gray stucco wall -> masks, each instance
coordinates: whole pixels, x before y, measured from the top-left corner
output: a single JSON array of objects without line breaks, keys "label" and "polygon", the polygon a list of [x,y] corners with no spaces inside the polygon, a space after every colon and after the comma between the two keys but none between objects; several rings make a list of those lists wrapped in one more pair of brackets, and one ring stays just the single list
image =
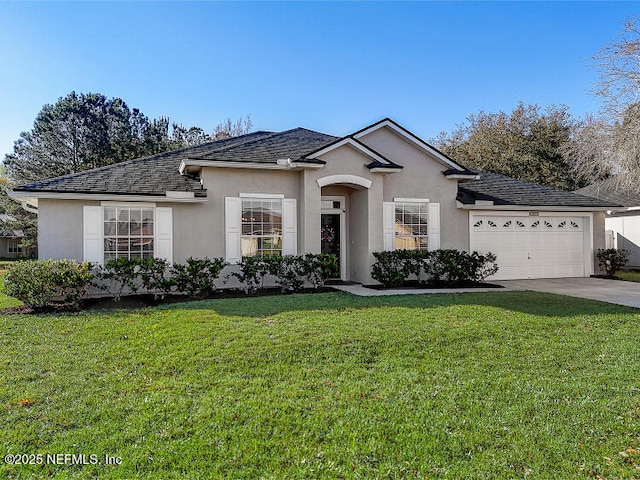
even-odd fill
[{"label": "gray stucco wall", "polygon": [[441,231],[441,248],[469,249],[468,215],[467,211],[456,208],[456,199],[458,187],[458,180],[448,179],[441,173],[448,168],[427,153],[419,150],[397,135],[386,129],[380,129],[358,139],[386,157],[403,166],[402,172],[384,176],[384,202],[391,202],[395,198],[427,198],[431,202],[440,203]]},{"label": "gray stucco wall", "polygon": [[38,203],[38,259],[58,259],[67,258],[79,260],[83,260],[83,205],[97,205],[101,203],[87,201],[40,199]]},{"label": "gray stucco wall", "polygon": [[600,274],[605,273],[598,267],[598,260],[596,255],[597,250],[606,248],[605,227],[605,212],[594,212],[593,215],[593,248],[594,246],[593,256],[594,274]]}]

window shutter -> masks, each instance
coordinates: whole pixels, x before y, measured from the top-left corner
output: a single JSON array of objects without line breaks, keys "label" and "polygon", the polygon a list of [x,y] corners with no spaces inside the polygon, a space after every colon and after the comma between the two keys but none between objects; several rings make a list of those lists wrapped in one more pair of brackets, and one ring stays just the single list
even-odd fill
[{"label": "window shutter", "polygon": [[283,199],[283,210],[282,227],[283,231],[282,246],[282,255],[297,255],[297,214],[296,199]]},{"label": "window shutter", "polygon": [[427,227],[428,241],[428,249],[432,251],[440,248],[440,203],[428,203],[428,223]]},{"label": "window shutter", "polygon": [[225,239],[226,261],[232,264],[240,263],[242,259],[241,244],[241,211],[242,199],[237,197],[225,197]]},{"label": "window shutter", "polygon": [[83,261],[89,262],[93,262],[102,264],[104,260],[104,248],[102,232],[102,206],[83,206]]},{"label": "window shutter", "polygon": [[383,224],[384,246],[384,251],[391,251],[395,250],[395,206],[394,202],[383,202]]},{"label": "window shutter", "polygon": [[155,212],[155,225],[154,229],[155,233],[154,257],[164,259],[171,263],[173,259],[172,254],[172,242],[173,238],[172,229],[172,207],[156,207]]}]

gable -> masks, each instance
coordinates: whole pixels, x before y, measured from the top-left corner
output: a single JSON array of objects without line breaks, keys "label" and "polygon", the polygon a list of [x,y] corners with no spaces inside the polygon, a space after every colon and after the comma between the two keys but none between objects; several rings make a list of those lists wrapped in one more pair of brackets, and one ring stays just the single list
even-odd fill
[{"label": "gable", "polygon": [[387,118],[380,121],[353,134],[352,137],[360,141],[389,158],[392,158],[396,151],[404,149],[401,145],[407,146],[439,164],[446,170],[451,169],[461,171],[466,171],[466,168],[441,152],[434,147],[402,127],[398,124]]}]

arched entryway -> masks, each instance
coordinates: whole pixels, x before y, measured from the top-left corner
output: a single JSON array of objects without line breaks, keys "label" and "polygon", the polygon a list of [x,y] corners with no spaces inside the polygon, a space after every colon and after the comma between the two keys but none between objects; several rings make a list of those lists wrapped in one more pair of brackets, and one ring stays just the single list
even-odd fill
[{"label": "arched entryway", "polygon": [[368,224],[369,206],[368,191],[372,184],[371,180],[353,175],[332,175],[316,180],[321,189],[320,237],[321,252],[338,255],[340,267],[340,280],[347,280],[360,279],[364,267],[368,270]]}]

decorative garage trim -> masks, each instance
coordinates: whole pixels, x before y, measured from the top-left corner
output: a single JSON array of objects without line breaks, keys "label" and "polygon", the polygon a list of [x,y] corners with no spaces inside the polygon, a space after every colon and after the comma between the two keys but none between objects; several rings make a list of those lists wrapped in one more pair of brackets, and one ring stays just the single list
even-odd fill
[{"label": "decorative garage trim", "polygon": [[372,186],[372,181],[363,177],[355,175],[348,175],[331,175],[327,176],[317,179],[317,183],[319,187],[323,187],[328,185],[337,184],[343,184],[345,183],[358,185],[368,189]]},{"label": "decorative garage trim", "polygon": [[469,213],[469,251],[491,252],[497,254],[497,262],[500,269],[497,274],[489,279],[513,279],[579,277],[589,276],[594,273],[593,250],[593,214],[577,211],[566,212],[562,211],[546,212],[538,210],[523,212],[485,210]]}]

